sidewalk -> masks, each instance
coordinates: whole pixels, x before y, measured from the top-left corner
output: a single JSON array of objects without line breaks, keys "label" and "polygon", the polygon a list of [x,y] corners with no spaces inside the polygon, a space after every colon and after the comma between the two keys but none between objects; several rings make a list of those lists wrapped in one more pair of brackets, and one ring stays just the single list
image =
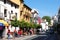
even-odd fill
[{"label": "sidewalk", "polygon": [[[17,37],[19,38],[8,39],[11,40],[27,40],[27,39],[35,37],[37,35],[26,35],[28,36]],[[5,40],[9,40],[7,39],[2,39]]]},{"label": "sidewalk", "polygon": [[35,37],[37,35],[27,35],[29,36],[24,36],[17,39],[19,40],[27,40],[27,39]]}]

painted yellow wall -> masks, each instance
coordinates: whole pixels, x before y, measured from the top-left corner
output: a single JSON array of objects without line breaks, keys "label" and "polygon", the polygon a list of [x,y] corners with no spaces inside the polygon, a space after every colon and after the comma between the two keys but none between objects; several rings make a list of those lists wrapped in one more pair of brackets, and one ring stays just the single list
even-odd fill
[{"label": "painted yellow wall", "polygon": [[13,2],[19,5],[20,5],[20,1],[18,0],[10,0]]},{"label": "painted yellow wall", "polygon": [[[23,0],[10,0],[13,2],[19,5],[19,13],[20,17],[19,15],[19,19],[21,22],[23,18],[26,22],[30,22],[30,16],[26,21],[26,17],[24,17],[24,13],[25,15],[27,11],[28,15],[31,14],[30,8],[29,10],[25,5],[24,7],[24,2],[20,2]],[[22,15],[20,15],[21,11],[22,11]]]},{"label": "painted yellow wall", "polygon": [[19,15],[18,14],[19,17],[16,19],[20,20],[20,4],[20,0],[9,0],[18,5],[19,5],[19,9],[18,7],[19,11],[18,13]]},{"label": "painted yellow wall", "polygon": [[[30,9],[24,6],[23,7],[23,12],[20,18],[22,18],[20,20],[24,19],[26,22],[30,22],[30,17],[31,13]],[[27,14],[28,18],[26,20],[26,16],[23,15]]]}]

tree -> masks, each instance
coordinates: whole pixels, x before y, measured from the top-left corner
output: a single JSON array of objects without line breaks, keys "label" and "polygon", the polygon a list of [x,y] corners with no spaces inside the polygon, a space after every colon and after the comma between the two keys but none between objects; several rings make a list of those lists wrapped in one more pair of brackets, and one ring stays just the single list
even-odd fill
[{"label": "tree", "polygon": [[15,28],[18,27],[18,26],[20,22],[16,19],[11,21],[11,25],[15,27]]},{"label": "tree", "polygon": [[37,28],[42,28],[42,26],[38,24],[37,23],[37,27],[35,28],[39,29]]},{"label": "tree", "polygon": [[30,26],[28,22],[25,22],[23,19],[21,22],[20,20],[19,27],[24,28],[24,27],[28,28]]},{"label": "tree", "polygon": [[24,28],[24,25],[25,21],[23,19],[21,22],[20,20],[19,26],[20,28]]},{"label": "tree", "polygon": [[50,24],[51,18],[50,16],[43,16],[42,19],[47,19],[45,20],[49,23],[47,24]]}]

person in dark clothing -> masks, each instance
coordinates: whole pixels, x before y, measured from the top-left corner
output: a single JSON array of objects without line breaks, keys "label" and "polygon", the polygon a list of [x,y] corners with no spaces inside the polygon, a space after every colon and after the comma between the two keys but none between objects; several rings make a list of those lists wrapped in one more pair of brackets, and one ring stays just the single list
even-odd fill
[{"label": "person in dark clothing", "polygon": [[2,38],[2,36],[3,30],[0,30],[0,38]]},{"label": "person in dark clothing", "polygon": [[3,36],[3,32],[5,28],[6,27],[1,27],[0,25],[0,38],[3,38],[2,34]]},{"label": "person in dark clothing", "polygon": [[5,28],[5,27],[3,23],[0,23],[0,38],[3,38],[2,34],[3,36],[3,32]]}]

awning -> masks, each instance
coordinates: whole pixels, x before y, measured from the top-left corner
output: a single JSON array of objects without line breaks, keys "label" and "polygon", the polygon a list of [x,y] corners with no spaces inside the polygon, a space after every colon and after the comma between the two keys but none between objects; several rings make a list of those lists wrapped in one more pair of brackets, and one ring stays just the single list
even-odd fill
[{"label": "awning", "polygon": [[0,20],[0,23],[3,23],[5,27],[8,27],[9,25],[6,21],[2,20]]}]

